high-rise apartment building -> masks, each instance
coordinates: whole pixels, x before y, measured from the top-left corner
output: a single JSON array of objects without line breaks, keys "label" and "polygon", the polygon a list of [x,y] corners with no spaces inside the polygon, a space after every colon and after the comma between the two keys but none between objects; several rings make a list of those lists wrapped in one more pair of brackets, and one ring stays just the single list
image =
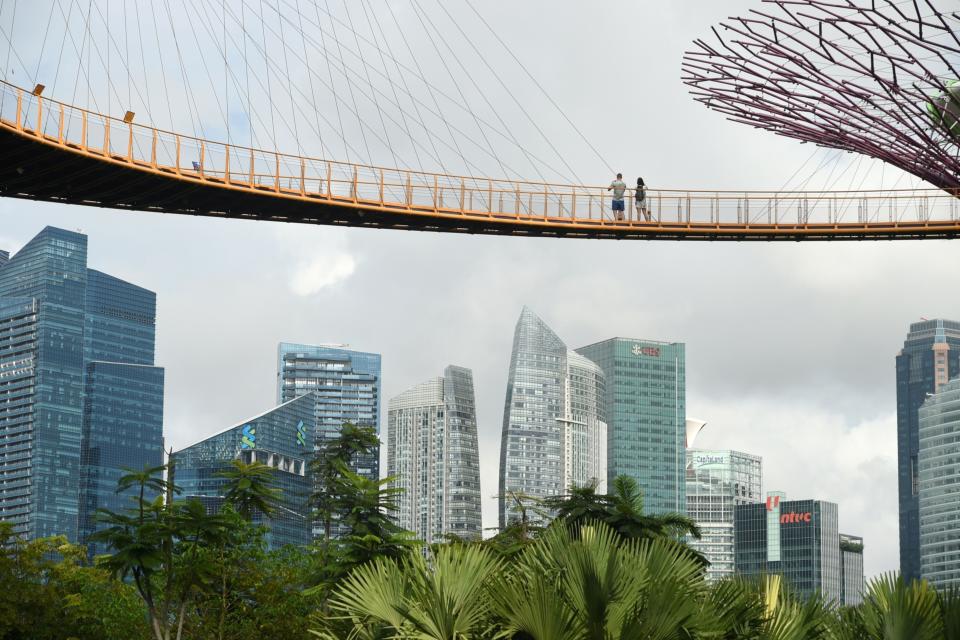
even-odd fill
[{"label": "high-rise apartment building", "polygon": [[735,451],[723,450],[688,449],[686,453],[686,503],[687,515],[700,527],[702,535],[699,540],[689,539],[690,546],[703,554],[710,563],[707,572],[707,579],[713,581],[732,576],[735,572],[734,523],[735,509],[737,505],[762,503],[762,461],[760,457]]},{"label": "high-rise apartment building", "polygon": [[960,377],[940,385],[938,391],[926,400],[919,410],[918,493],[921,577],[939,589],[960,587]]},{"label": "high-rise apartment building", "polygon": [[603,371],[606,382],[604,412],[608,426],[608,451],[607,472],[608,482],[620,474],[635,478],[643,492],[645,511],[652,513],[685,512],[685,432],[686,426],[685,377],[685,344],[671,343],[629,338],[613,338],[576,350],[597,364]]},{"label": "high-rise apartment building", "polygon": [[[381,386],[381,354],[359,352],[336,346],[281,343],[278,347],[278,405],[305,394],[313,394],[315,402],[315,448],[321,447],[324,440],[336,437],[345,423],[374,428],[380,436]],[[380,452],[378,447],[368,454],[357,456],[351,461],[352,470],[360,475],[370,479],[380,479]],[[335,538],[346,533],[335,521],[330,531]],[[313,536],[320,537],[325,533],[319,525],[314,525]]]},{"label": "high-rise apartment building", "polygon": [[845,606],[855,606],[862,603],[865,587],[863,557],[863,538],[844,534],[840,534],[841,580],[841,598],[840,605]]},{"label": "high-rise apartment building", "polygon": [[311,536],[309,497],[314,488],[308,465],[313,452],[313,441],[315,430],[315,399],[312,393],[295,398],[258,416],[248,419],[173,454],[175,465],[175,481],[182,489],[181,498],[199,498],[212,513],[223,505],[228,480],[219,474],[230,469],[234,459],[248,463],[259,462],[273,468],[272,485],[279,490],[278,501],[270,517],[257,510],[252,516],[254,522],[267,528],[266,542],[270,548],[309,544]]},{"label": "high-rise apartment building", "polygon": [[116,481],[126,469],[162,464],[163,368],[154,367],[155,293],[87,267],[87,236],[48,226],[14,255],[0,254],[0,519],[13,523],[15,533],[29,538],[61,534],[72,540],[83,539],[97,528],[94,515],[98,508],[120,509],[127,505],[131,492],[116,493]]},{"label": "high-rise apartment building", "polygon": [[[315,393],[317,438],[322,439],[336,437],[344,423],[372,427],[380,434],[381,354],[357,352],[340,347],[281,343],[278,348],[278,403],[284,403],[306,393]],[[379,479],[379,449],[369,455],[354,460],[354,472],[372,479]]]},{"label": "high-rise apartment building", "polygon": [[[767,574],[780,574],[794,591],[804,598],[820,592],[827,601],[844,604],[844,584],[862,584],[862,554],[860,559],[858,576],[855,562],[850,562],[844,575],[841,563],[841,535],[838,528],[838,506],[834,503],[817,500],[787,500],[784,492],[767,492],[766,503],[735,506],[734,544],[736,573],[751,576]],[[856,538],[859,542],[862,553],[862,538]]]},{"label": "high-rise apartment building", "polygon": [[520,516],[512,510],[511,495],[544,498],[559,495],[569,489],[569,483],[582,484],[593,481],[600,483],[607,477],[604,444],[608,440],[603,410],[604,376],[599,366],[569,350],[561,339],[531,310],[524,307],[515,329],[503,416],[499,485],[499,524],[502,529]]},{"label": "high-rise apartment building", "polygon": [[433,378],[415,386],[390,400],[388,404],[388,475],[396,479],[391,486],[404,490],[400,496],[396,518],[399,526],[415,533],[417,538],[429,544],[443,541],[450,534],[466,539],[480,539],[482,534],[479,458],[476,409],[472,371],[463,367],[447,366],[442,377]]},{"label": "high-rise apartment building", "polygon": [[929,394],[935,393],[960,371],[960,323],[941,319],[912,323],[902,349],[896,357],[899,526],[900,564],[901,574],[906,580],[917,579],[921,576],[919,494],[919,410]]}]

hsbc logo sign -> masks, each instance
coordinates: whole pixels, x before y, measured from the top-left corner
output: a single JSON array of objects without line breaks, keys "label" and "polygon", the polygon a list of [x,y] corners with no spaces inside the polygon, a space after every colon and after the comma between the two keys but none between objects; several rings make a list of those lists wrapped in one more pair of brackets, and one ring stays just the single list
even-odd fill
[{"label": "hsbc logo sign", "polygon": [[812,513],[808,512],[804,513],[798,513],[793,512],[789,513],[781,514],[780,521],[781,524],[805,523],[810,523],[812,519]]}]

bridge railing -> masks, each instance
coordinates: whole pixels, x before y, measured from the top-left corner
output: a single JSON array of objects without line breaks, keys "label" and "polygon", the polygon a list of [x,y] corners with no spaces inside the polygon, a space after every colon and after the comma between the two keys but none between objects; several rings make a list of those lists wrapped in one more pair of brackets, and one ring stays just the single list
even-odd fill
[{"label": "bridge railing", "polygon": [[556,224],[626,226],[656,224],[663,226],[734,225],[745,227],[829,225],[895,225],[957,221],[960,216],[960,198],[937,189],[882,191],[818,192],[763,192],[647,190],[644,204],[636,202],[632,189],[627,192],[621,221],[611,209],[612,198],[606,187],[556,184],[418,172],[325,160],[214,142],[161,130],[107,116],[34,95],[12,85],[0,81],[0,124],[100,158],[186,179],[214,183],[225,187],[306,199],[387,209]]}]

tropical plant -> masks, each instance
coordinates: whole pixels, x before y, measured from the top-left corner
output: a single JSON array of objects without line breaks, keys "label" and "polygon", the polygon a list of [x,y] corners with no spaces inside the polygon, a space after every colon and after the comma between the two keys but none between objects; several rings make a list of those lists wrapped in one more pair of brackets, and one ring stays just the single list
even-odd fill
[{"label": "tropical plant", "polygon": [[514,570],[506,572],[491,588],[491,597],[502,628],[500,637],[536,640],[582,640],[598,638],[616,640],[659,638],[693,638],[704,632],[719,633],[715,616],[703,615],[701,603],[706,590],[700,565],[680,548],[666,540],[626,540],[607,524],[584,524],[576,531],[564,526],[552,526],[530,547],[519,556]]},{"label": "tropical plant", "polygon": [[351,509],[351,486],[347,475],[351,472],[350,465],[358,456],[370,454],[380,444],[374,428],[345,423],[336,437],[320,440],[316,454],[310,465],[311,473],[315,483],[315,489],[311,497],[315,519],[323,525],[325,544],[331,540],[333,523],[340,514]]},{"label": "tropical plant", "polygon": [[64,535],[27,541],[13,534],[13,526],[7,522],[0,522],[0,638],[15,640],[59,640],[63,638],[75,638],[79,640],[140,640],[150,636],[142,602],[131,586],[112,579],[107,571],[90,565],[85,548],[68,542]]},{"label": "tropical plant", "polygon": [[[146,606],[155,640],[181,639],[188,606],[210,585],[215,572],[209,561],[208,549],[217,547],[225,537],[229,520],[225,515],[207,513],[205,506],[197,499],[180,502],[173,500],[178,490],[175,484],[175,461],[172,457],[166,466],[167,480],[158,480],[147,470],[121,478],[118,486],[139,488],[135,507],[120,513],[104,510],[99,511],[100,520],[108,526],[91,536],[92,541],[105,542],[114,552],[98,558],[100,565],[122,579],[131,579]],[[149,502],[143,498],[147,486],[163,489],[164,494]]]},{"label": "tropical plant", "polygon": [[853,640],[865,637],[880,640],[955,640],[959,638],[957,624],[960,613],[956,592],[950,592],[940,595],[925,581],[906,582],[900,577],[893,574],[886,574],[871,581],[867,588],[862,604],[841,616],[835,625],[834,636],[840,640]]},{"label": "tropical plant", "polygon": [[317,621],[319,628],[313,632],[320,637],[332,640],[344,638],[417,638],[423,640],[462,640],[485,637],[490,628],[489,603],[486,590],[500,568],[499,562],[489,550],[476,545],[454,545],[440,548],[428,562],[421,553],[408,553],[401,559],[380,557],[354,570],[344,582],[330,602],[331,616]]},{"label": "tropical plant", "polygon": [[221,471],[217,475],[228,480],[224,494],[225,502],[230,505],[243,517],[249,521],[257,511],[268,517],[272,514],[280,498],[280,491],[274,484],[274,469],[266,464],[259,462],[246,463],[240,460],[233,460],[227,470]]}]

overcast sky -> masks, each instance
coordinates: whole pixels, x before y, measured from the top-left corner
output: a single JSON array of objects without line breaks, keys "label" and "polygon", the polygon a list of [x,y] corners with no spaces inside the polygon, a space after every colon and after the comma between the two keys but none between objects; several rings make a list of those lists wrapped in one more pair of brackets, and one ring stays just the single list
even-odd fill
[{"label": "overcast sky", "polygon": [[[784,489],[791,498],[817,498],[839,503],[841,531],[864,536],[867,575],[893,570],[898,566],[894,359],[909,325],[923,316],[960,318],[960,305],[949,292],[960,256],[948,242],[730,244],[629,242],[476,237],[395,231],[347,230],[273,223],[212,220],[0,199],[0,248],[16,250],[47,224],[89,234],[89,265],[154,290],[158,296],[158,364],[166,368],[165,430],[168,445],[177,449],[274,406],[277,342],[338,343],[383,354],[384,423],[386,399],[454,364],[473,368],[477,393],[485,526],[495,526],[499,439],[513,328],[524,303],[535,311],[573,348],[616,335],[687,343],[688,414],[710,422],[697,446],[735,449],[763,456],[764,490]],[[755,0],[528,2],[483,2],[478,9],[612,168],[664,188],[761,189],[793,184],[824,156],[810,147],[731,123],[691,100],[679,78],[682,52],[719,20],[758,5]],[[582,180],[605,185],[613,176],[512,60],[488,40],[490,61]],[[484,30],[460,1],[446,5],[479,43]],[[550,145],[529,126],[521,138],[526,151],[551,158]],[[22,39],[40,39],[42,22],[25,21],[15,30]],[[829,166],[839,174],[856,160],[845,156]],[[408,0],[395,1],[401,20]],[[520,158],[516,149],[504,149],[504,158]],[[427,51],[422,64],[437,69]]]}]

